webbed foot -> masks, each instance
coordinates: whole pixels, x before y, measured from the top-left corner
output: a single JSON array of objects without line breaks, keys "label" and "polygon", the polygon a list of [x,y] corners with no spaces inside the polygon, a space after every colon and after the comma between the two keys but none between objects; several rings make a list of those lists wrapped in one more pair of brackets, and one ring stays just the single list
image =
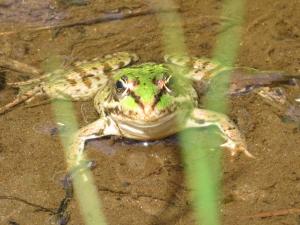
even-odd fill
[{"label": "webbed foot", "polygon": [[222,143],[221,147],[227,150],[229,150],[232,157],[236,157],[241,153],[250,158],[255,158],[255,156],[248,151],[245,143],[239,143],[237,144],[232,141],[233,140],[228,140],[223,144]]},{"label": "webbed foot", "polygon": [[226,115],[212,111],[203,109],[196,108],[192,113],[186,124],[186,128],[206,127],[207,126],[213,125],[217,126],[222,133],[223,138],[227,141],[224,144],[220,145],[221,147],[229,150],[232,156],[236,157],[240,153],[244,154],[250,158],[255,158],[247,149],[246,143],[244,137],[240,132],[237,127]]}]

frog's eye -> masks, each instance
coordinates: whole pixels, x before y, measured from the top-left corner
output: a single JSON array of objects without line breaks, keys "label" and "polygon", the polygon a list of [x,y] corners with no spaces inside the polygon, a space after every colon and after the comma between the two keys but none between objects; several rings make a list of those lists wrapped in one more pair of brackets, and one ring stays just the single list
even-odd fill
[{"label": "frog's eye", "polygon": [[123,82],[119,80],[116,82],[116,87],[117,89],[121,89],[124,88]]},{"label": "frog's eye", "polygon": [[122,80],[118,80],[115,84],[116,89],[117,93],[117,94],[121,94],[124,93],[125,89],[126,90],[125,82]]}]

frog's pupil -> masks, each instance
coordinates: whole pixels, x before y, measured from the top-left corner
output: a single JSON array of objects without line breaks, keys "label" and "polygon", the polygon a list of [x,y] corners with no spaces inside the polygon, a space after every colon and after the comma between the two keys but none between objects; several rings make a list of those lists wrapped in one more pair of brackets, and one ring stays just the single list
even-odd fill
[{"label": "frog's pupil", "polygon": [[119,94],[123,93],[125,89],[124,84],[122,81],[118,80],[115,85],[116,85],[116,90],[118,95]]},{"label": "frog's pupil", "polygon": [[119,89],[123,89],[124,87],[122,82],[118,80],[116,83],[116,88]]}]

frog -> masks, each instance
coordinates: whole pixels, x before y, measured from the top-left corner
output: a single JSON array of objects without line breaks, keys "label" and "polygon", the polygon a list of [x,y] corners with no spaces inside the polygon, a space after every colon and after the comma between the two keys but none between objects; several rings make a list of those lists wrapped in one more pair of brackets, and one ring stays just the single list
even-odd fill
[{"label": "frog", "polygon": [[[51,99],[61,99],[73,101],[85,101],[94,99],[94,106],[99,115],[97,120],[81,128],[74,134],[72,143],[69,147],[68,165],[80,165],[84,151],[86,141],[97,139],[107,136],[117,136],[140,141],[153,141],[165,138],[186,129],[216,126],[225,142],[220,144],[220,147],[229,150],[231,156],[236,156],[241,153],[250,158],[255,158],[248,150],[245,137],[234,122],[226,114],[207,109],[201,105],[201,97],[213,83],[213,80],[232,68],[225,66],[221,63],[208,58],[172,55],[165,55],[163,63],[149,62],[137,64],[139,58],[137,54],[126,52],[118,52],[100,58],[74,63],[67,69],[59,69],[36,78],[20,82],[8,83],[8,86],[20,89],[20,93],[12,102],[0,107],[0,113],[4,113],[10,110],[15,106],[23,102],[29,102],[38,97],[44,95]],[[239,85],[233,82],[229,91],[236,93],[246,92],[256,85]],[[292,79],[278,74],[272,78],[259,83],[258,87],[277,81]]]}]

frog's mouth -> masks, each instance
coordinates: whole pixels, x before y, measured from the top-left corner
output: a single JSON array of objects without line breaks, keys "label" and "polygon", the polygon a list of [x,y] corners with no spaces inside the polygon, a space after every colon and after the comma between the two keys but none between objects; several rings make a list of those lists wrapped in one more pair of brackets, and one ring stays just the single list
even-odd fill
[{"label": "frog's mouth", "polygon": [[150,104],[148,105],[144,104],[140,104],[136,107],[133,109],[128,108],[123,106],[119,104],[117,106],[109,108],[107,106],[107,114],[110,115],[117,120],[125,120],[134,121],[138,122],[142,124],[147,123],[160,123],[163,119],[165,117],[177,111],[177,104],[174,102],[175,103],[171,104],[163,110],[156,107],[155,108],[155,104]]},{"label": "frog's mouth", "polygon": [[180,122],[177,117],[177,113],[173,112],[173,113],[165,115],[156,120],[149,121],[138,119],[132,119],[127,117],[123,117],[111,115],[111,117],[116,123],[121,132],[125,137],[134,139],[139,140],[154,140],[162,138],[169,136],[178,132]]}]

